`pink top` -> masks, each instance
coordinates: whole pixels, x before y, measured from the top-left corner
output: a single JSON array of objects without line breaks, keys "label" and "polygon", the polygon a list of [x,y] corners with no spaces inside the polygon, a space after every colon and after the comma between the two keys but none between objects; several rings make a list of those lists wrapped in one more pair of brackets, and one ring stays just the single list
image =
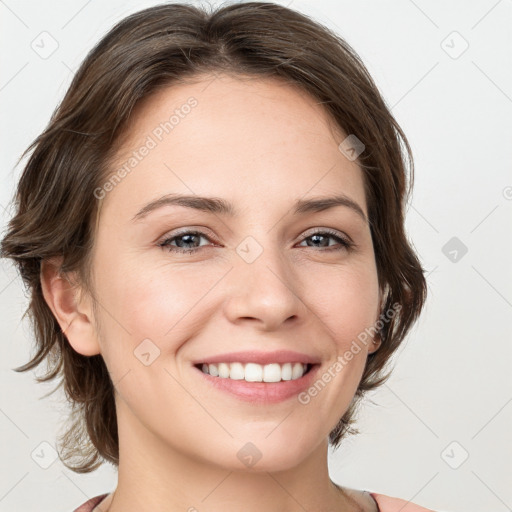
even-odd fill
[{"label": "pink top", "polygon": [[[373,497],[377,504],[379,512],[433,512],[433,511],[405,500],[380,494],[370,492],[370,495]],[[74,510],[73,512],[90,512],[102,501],[107,497],[109,493],[104,493],[106,494],[99,495],[90,499]]]},{"label": "pink top", "polygon": [[72,512],[91,512],[95,506],[96,506],[102,501],[110,494],[108,493],[104,493],[106,494],[99,495],[90,499],[81,505]]},{"label": "pink top", "polygon": [[377,504],[379,512],[434,512],[434,511],[413,503],[399,498],[391,497],[384,495],[370,492],[370,495],[373,497]]}]

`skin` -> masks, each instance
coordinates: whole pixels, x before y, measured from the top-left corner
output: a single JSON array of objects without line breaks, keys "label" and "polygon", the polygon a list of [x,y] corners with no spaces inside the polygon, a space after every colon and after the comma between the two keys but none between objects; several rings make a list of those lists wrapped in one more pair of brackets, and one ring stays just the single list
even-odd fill
[{"label": "skin", "polygon": [[[355,211],[343,206],[298,217],[290,213],[296,200],[342,193],[358,203],[367,217],[362,171],[355,161],[348,160],[337,148],[346,135],[334,125],[318,101],[278,80],[221,75],[163,89],[140,104],[134,111],[130,131],[111,169],[116,170],[171,113],[193,95],[199,103],[102,201],[93,251],[94,295],[100,306],[95,316],[90,295],[80,296],[48,261],[41,271],[44,295],[74,350],[85,355],[102,354],[114,384],[119,431],[120,459],[117,489],[94,511],[184,510],[239,512],[241,503],[245,512],[339,511],[376,510],[373,500],[361,491],[337,487],[329,478],[327,459],[329,434],[348,407],[360,381],[368,354],[378,349],[378,345],[366,344],[306,406],[294,398],[273,405],[243,402],[206,384],[191,366],[195,359],[231,351],[288,349],[315,355],[322,361],[319,377],[350,348],[352,341],[379,318],[381,297],[369,225]],[[155,210],[137,223],[131,218],[148,202],[170,192],[224,198],[241,211],[233,218],[172,205]],[[156,243],[177,233],[178,228],[201,229],[207,236],[185,239],[188,247],[200,247],[195,254],[175,254]],[[262,248],[261,256],[249,264],[235,250],[247,236],[252,236]],[[143,339],[151,339],[161,354],[147,367],[133,354]],[[355,246],[348,250],[328,235],[318,243],[310,238],[317,228],[330,228],[351,238]],[[249,441],[261,452],[261,459],[251,468],[242,464],[236,454]]]}]

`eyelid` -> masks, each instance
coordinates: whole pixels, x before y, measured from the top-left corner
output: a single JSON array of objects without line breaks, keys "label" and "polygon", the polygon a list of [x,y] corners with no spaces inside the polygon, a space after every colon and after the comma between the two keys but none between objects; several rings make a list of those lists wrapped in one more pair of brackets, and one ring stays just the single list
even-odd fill
[{"label": "eyelid", "polygon": [[[219,244],[221,243],[216,236],[212,234],[212,231],[204,226],[196,226],[192,225],[181,228],[177,228],[177,230],[168,232],[157,239],[156,244],[157,246],[171,238],[178,237],[183,234],[195,232],[200,236],[203,236],[210,239],[210,241]],[[350,236],[343,232],[333,228],[319,226],[306,230],[297,243],[301,242],[305,239],[316,234],[323,233],[329,234],[340,237],[345,241],[355,246],[355,244]]]},{"label": "eyelid", "polygon": [[318,233],[327,233],[341,238],[347,242],[355,245],[352,239],[349,235],[342,231],[333,228],[323,227],[319,227],[311,228],[311,230],[307,230],[303,236],[302,235],[301,241],[305,239]]},{"label": "eyelid", "polygon": [[[213,245],[219,244],[215,237],[208,234],[211,232],[206,228],[201,227],[200,229],[189,226],[179,229],[175,232],[168,233],[155,244],[162,249],[167,248],[168,251],[179,255],[189,255],[199,253],[206,249],[211,249]],[[357,250],[357,246],[348,235],[333,228],[317,227],[305,232],[299,241],[293,245],[299,244],[316,235],[322,235],[332,239],[337,239],[337,244],[333,247],[328,247],[321,249],[315,249],[322,253],[336,253],[340,251],[347,251],[351,252]],[[208,240],[209,244],[189,249],[184,249],[172,246],[170,242],[185,235],[193,235]],[[299,247],[303,249],[308,247]]]},{"label": "eyelid", "polygon": [[208,238],[213,242],[220,243],[216,236],[212,232],[211,230],[203,226],[196,226],[192,225],[166,232],[166,233],[158,238],[155,243],[158,245],[163,242],[171,238],[177,237],[181,235],[186,234],[193,232],[197,232],[198,235]]}]

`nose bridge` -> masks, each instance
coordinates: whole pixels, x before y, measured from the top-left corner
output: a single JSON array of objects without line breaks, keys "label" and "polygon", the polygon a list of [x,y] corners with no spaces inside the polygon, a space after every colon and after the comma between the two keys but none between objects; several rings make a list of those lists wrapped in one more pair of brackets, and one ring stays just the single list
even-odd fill
[{"label": "nose bridge", "polygon": [[[254,284],[266,282],[265,284],[279,283],[280,287],[285,285],[282,281],[286,281],[286,276],[288,269],[283,257],[282,248],[272,241],[272,236],[266,236],[264,241],[260,242],[254,236],[248,236],[237,246],[236,251],[238,256],[236,265],[244,276],[245,282],[254,281]],[[259,236],[259,240],[263,239]]]},{"label": "nose bridge", "polygon": [[248,235],[235,249],[234,267],[231,277],[231,298],[229,302],[228,311],[232,319],[243,317],[257,318],[267,324],[277,325],[292,316],[300,314],[299,309],[301,302],[297,295],[297,282],[280,246],[276,242],[271,232],[257,237]]}]

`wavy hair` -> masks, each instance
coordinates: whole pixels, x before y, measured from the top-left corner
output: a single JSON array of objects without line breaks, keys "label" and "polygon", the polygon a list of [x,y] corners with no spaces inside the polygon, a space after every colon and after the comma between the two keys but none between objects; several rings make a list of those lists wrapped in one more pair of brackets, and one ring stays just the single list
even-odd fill
[{"label": "wavy hair", "polygon": [[180,4],[162,4],[136,12],[117,23],[87,55],[43,132],[31,144],[20,158],[30,155],[18,182],[14,199],[15,211],[1,244],[1,256],[13,260],[31,297],[25,315],[29,314],[38,350],[29,362],[14,370],[24,372],[46,361],[47,373],[38,382],[57,379],[72,407],[66,432],[59,438],[59,456],[66,467],[80,474],[92,471],[105,461],[119,465],[119,447],[113,384],[101,354],[86,357],[73,350],[43,296],[40,275],[42,261],[61,257],[61,275],[77,272],[82,289],[91,291],[91,261],[99,204],[93,195],[110,171],[109,162],[129,128],[130,114],[138,103],[161,88],[191,80],[204,73],[215,74],[220,72],[257,77],[277,77],[302,90],[321,103],[337,126],[363,142],[365,149],[356,160],[362,170],[379,283],[385,292],[383,312],[399,304],[399,312],[382,325],[378,333],[382,345],[368,356],[365,369],[352,402],[328,438],[336,448],[344,436],[360,432],[353,427],[357,407],[365,393],[378,387],[391,376],[386,365],[421,312],[427,295],[424,271],[405,233],[404,211],[413,183],[413,161],[410,146],[359,56],[340,36],[303,14],[271,2],[248,2],[222,6],[216,9]]}]

